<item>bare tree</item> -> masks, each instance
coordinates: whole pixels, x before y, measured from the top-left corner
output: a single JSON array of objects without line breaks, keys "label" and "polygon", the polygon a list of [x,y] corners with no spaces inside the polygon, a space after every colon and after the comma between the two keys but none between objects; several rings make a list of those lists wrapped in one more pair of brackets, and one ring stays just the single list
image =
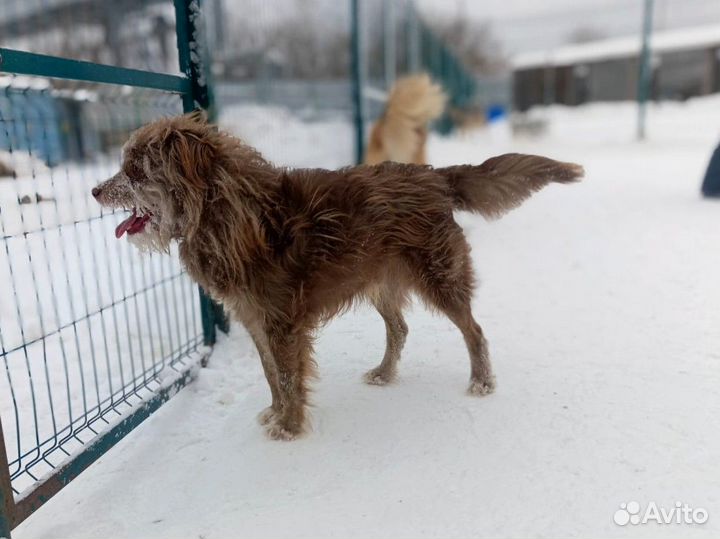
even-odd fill
[{"label": "bare tree", "polygon": [[506,61],[499,43],[495,38],[493,34],[491,23],[487,22],[477,22],[462,14],[452,20],[432,19],[425,22],[459,59],[463,63],[472,71],[479,74],[496,74],[506,68]]},{"label": "bare tree", "polygon": [[321,31],[309,14],[295,19],[275,20],[266,25],[258,25],[256,21],[241,19],[234,20],[234,31],[229,37],[224,61],[229,63],[246,64],[244,71],[246,76],[250,78],[257,76],[259,67],[268,63],[276,64],[280,76],[304,79],[324,77],[332,78],[346,75],[348,68],[348,35],[344,28],[326,28]]}]

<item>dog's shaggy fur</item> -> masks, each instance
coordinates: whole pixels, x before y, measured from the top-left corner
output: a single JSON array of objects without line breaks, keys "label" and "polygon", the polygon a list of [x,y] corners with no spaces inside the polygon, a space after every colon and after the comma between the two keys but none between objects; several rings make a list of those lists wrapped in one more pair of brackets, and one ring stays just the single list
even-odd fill
[{"label": "dog's shaggy fur", "polygon": [[428,123],[438,118],[443,113],[447,98],[439,84],[433,83],[429,76],[423,73],[398,79],[392,88],[383,114],[373,126],[364,162],[366,164],[378,164],[385,161],[393,161],[402,163],[426,164],[426,144],[428,133]]},{"label": "dog's shaggy fur", "polygon": [[531,155],[509,154],[490,159],[479,166],[467,165],[439,168],[391,163],[336,170],[275,168],[251,147],[207,124],[199,115],[190,115],[158,121],[138,130],[126,145],[121,172],[93,189],[93,195],[104,206],[134,210],[115,232],[119,238],[127,231],[130,241],[141,247],[165,251],[172,240],[178,240],[180,256],[189,274],[247,328],[256,344],[272,394],[272,404],[258,417],[273,439],[292,439],[300,434],[305,426],[309,377],[314,373],[313,336],[319,326],[360,299],[368,299],[385,319],[388,345],[382,362],[365,376],[368,383],[383,385],[393,380],[408,330],[402,314],[410,292],[416,292],[428,306],[447,315],[463,333],[472,363],[469,392],[478,396],[492,392],[495,385],[483,332],[471,314],[470,300],[474,285],[469,248],[452,210],[465,210],[496,218],[550,182],[571,183],[583,174],[580,166]]}]

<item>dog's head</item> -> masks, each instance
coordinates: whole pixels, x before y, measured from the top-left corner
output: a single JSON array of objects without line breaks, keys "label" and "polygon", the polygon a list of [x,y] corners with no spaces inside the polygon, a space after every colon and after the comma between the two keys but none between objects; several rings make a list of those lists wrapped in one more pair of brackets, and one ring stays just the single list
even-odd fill
[{"label": "dog's head", "polygon": [[116,237],[120,238],[126,233],[131,242],[140,248],[167,251],[171,240],[189,236],[197,229],[208,189],[217,165],[218,152],[221,146],[220,135],[215,127],[209,124],[201,113],[193,113],[183,116],[158,120],[137,130],[123,148],[122,164],[119,172],[93,189],[91,194],[104,207],[129,210],[132,214],[116,227]]}]

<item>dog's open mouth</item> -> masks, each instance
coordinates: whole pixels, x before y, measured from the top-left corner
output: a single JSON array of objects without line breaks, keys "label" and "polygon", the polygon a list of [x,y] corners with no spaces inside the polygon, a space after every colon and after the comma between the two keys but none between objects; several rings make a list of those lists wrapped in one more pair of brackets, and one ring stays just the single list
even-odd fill
[{"label": "dog's open mouth", "polygon": [[115,232],[116,238],[120,238],[127,232],[128,235],[136,234],[143,231],[146,225],[149,221],[152,215],[151,213],[147,213],[140,215],[137,214],[137,210],[133,209],[132,213],[128,218],[124,220],[116,227]]}]

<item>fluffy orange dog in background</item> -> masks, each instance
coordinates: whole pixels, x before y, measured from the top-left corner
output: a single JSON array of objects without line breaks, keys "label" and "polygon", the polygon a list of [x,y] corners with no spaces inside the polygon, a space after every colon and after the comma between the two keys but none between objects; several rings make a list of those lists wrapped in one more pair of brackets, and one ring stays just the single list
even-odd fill
[{"label": "fluffy orange dog in background", "polygon": [[441,116],[444,110],[447,98],[439,84],[433,83],[427,73],[400,78],[392,88],[383,114],[373,126],[364,162],[368,164],[378,164],[384,161],[392,161],[403,163],[425,164],[427,160],[426,155],[426,144],[428,133],[428,124]]}]

